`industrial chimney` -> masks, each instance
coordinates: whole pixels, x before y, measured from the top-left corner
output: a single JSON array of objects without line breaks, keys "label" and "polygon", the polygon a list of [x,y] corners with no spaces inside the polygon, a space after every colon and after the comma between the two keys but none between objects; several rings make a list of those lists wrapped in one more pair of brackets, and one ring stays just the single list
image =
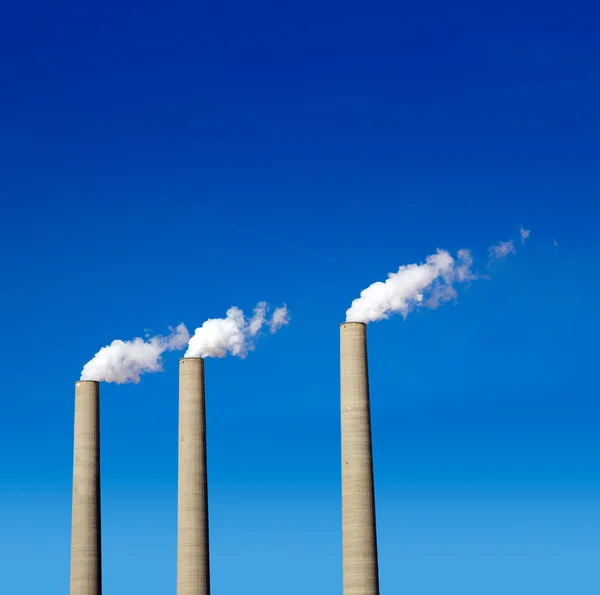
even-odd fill
[{"label": "industrial chimney", "polygon": [[74,459],[73,472],[70,595],[102,595],[101,567],[101,525],[100,502],[100,484],[99,383],[95,381],[79,381],[75,385]]},{"label": "industrial chimney", "polygon": [[204,362],[203,358],[182,358],[180,362],[179,375],[179,435],[178,458],[178,535],[177,558],[177,595],[210,595],[207,479]]},{"label": "industrial chimney", "polygon": [[372,452],[366,330],[366,324],[357,322],[347,322],[340,325],[341,430],[342,442],[342,530],[343,552],[343,595],[379,595],[379,585]]}]

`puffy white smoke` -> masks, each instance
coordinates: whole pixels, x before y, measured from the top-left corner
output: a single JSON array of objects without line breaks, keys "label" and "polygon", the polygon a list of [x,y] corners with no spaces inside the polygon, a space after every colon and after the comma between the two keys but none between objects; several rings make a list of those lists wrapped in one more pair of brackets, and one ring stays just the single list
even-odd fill
[{"label": "puffy white smoke", "polygon": [[270,332],[273,334],[283,326],[287,325],[290,319],[288,310],[285,305],[275,309],[269,323]]},{"label": "puffy white smoke", "polygon": [[255,308],[251,318],[246,318],[242,310],[236,307],[232,307],[227,310],[225,318],[207,319],[195,332],[189,342],[185,357],[211,357],[222,358],[229,354],[245,358],[249,351],[254,350],[254,340],[259,334],[264,325],[268,325],[272,334],[289,322],[289,315],[286,305],[276,308],[270,320],[267,319],[268,305],[264,302],[259,302]]},{"label": "puffy white smoke", "polygon": [[441,304],[456,297],[455,283],[464,283],[476,278],[471,271],[472,259],[469,250],[460,250],[455,260],[447,251],[438,249],[436,253],[428,256],[425,263],[404,265],[395,273],[390,273],[386,282],[377,281],[362,291],[359,298],[355,299],[346,313],[346,322],[370,322],[388,318],[391,314],[399,313],[405,318],[412,309],[419,306],[435,308]]},{"label": "puffy white smoke", "polygon": [[157,372],[162,370],[162,354],[166,351],[171,351],[183,349],[189,340],[190,335],[184,324],[180,324],[167,336],[156,336],[145,340],[139,337],[129,341],[114,340],[111,344],[101,348],[96,354],[84,367],[81,374],[81,380],[91,380],[109,382],[120,384],[129,382],[138,383],[142,374],[150,372]]}]

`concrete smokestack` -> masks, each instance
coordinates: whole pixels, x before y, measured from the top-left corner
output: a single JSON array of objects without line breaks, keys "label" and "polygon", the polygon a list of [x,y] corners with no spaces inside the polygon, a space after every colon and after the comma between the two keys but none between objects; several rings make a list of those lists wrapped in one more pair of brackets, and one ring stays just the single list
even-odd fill
[{"label": "concrete smokestack", "polygon": [[378,565],[371,432],[366,334],[366,324],[356,322],[345,322],[340,327],[341,428],[342,444],[342,530],[343,552],[343,595],[379,595]]},{"label": "concrete smokestack", "polygon": [[177,560],[177,595],[210,595],[208,512],[205,403],[204,359],[188,357],[180,359],[179,384],[179,430],[178,463],[178,537]]},{"label": "concrete smokestack", "polygon": [[101,567],[100,462],[99,403],[99,383],[95,381],[78,381],[75,385],[74,459],[73,474],[71,554],[70,595],[102,595]]}]

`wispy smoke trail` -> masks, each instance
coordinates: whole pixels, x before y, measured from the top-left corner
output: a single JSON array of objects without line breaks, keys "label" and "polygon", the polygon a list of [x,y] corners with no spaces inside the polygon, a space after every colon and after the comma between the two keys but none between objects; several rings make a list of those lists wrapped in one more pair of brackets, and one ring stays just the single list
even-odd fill
[{"label": "wispy smoke trail", "polygon": [[513,239],[508,241],[501,241],[496,245],[492,246],[488,249],[490,262],[491,261],[503,258],[511,254],[516,254],[516,250]]},{"label": "wispy smoke trail", "polygon": [[172,351],[182,349],[188,342],[190,335],[184,324],[180,324],[167,336],[156,336],[145,340],[139,337],[129,341],[114,340],[111,344],[101,348],[96,354],[84,367],[81,374],[81,380],[92,380],[120,384],[129,382],[138,383],[142,374],[149,372],[157,372],[162,370],[162,354],[166,351]]},{"label": "wispy smoke trail", "polygon": [[471,273],[472,258],[469,250],[459,250],[456,261],[447,251],[438,249],[436,253],[427,257],[425,263],[404,265],[395,273],[390,273],[386,282],[377,281],[362,291],[359,298],[355,299],[346,313],[346,322],[370,322],[388,318],[391,314],[399,313],[405,318],[412,309],[419,306],[434,308],[447,301],[456,297],[455,283],[464,283],[476,277]]},{"label": "wispy smoke trail", "polygon": [[254,350],[254,340],[266,324],[273,333],[289,322],[289,315],[286,305],[276,308],[270,320],[267,319],[268,305],[264,302],[259,302],[255,308],[251,318],[246,318],[242,310],[236,307],[232,307],[227,310],[225,318],[208,319],[197,329],[189,342],[185,357],[210,357],[223,358],[229,353],[244,359],[250,350]]},{"label": "wispy smoke trail", "polygon": [[[493,261],[505,258],[506,257],[517,252],[514,239],[506,241],[502,241],[495,245],[488,248],[488,256],[489,254],[488,267]],[[519,232],[521,244],[524,244],[532,232],[521,225]]]}]

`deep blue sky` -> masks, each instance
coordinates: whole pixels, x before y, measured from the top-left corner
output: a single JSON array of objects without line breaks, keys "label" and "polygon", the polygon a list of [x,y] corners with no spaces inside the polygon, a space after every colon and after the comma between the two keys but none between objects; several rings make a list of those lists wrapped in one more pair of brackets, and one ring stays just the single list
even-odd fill
[{"label": "deep blue sky", "polygon": [[[600,554],[600,382],[597,374],[600,153],[600,13],[593,3],[426,3],[422,8],[348,3],[229,3],[221,8],[194,3],[70,3],[13,3],[0,13],[0,305],[3,315],[0,362],[0,592],[62,594],[68,590],[74,384],[84,363],[103,345],[183,322],[191,329],[235,304],[249,310],[259,300],[289,304],[293,322],[276,336],[266,336],[244,362],[234,358],[207,362],[207,378],[212,575],[214,593],[328,594],[341,592],[338,324],[360,290],[405,263],[420,261],[437,248],[471,248],[483,272],[488,245],[517,236],[520,223],[533,230],[528,243],[461,294],[457,303],[368,326],[382,592],[392,594],[593,594],[600,592],[597,564]],[[144,377],[140,385],[102,385],[102,488],[105,591],[111,595],[175,593],[176,526],[177,354],[167,354],[164,373]],[[243,230],[239,225],[332,258],[333,262]]]}]

